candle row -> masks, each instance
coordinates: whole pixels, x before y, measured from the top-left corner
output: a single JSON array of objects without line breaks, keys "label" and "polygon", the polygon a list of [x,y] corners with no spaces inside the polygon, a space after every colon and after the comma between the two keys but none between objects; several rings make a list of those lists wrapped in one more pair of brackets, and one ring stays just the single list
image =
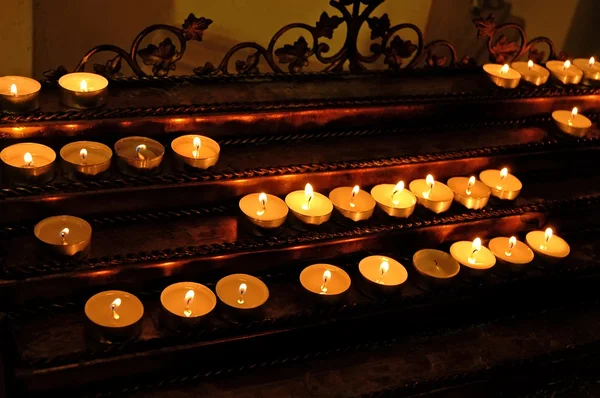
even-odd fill
[{"label": "candle row", "polygon": [[[510,265],[524,266],[534,259],[534,252],[548,259],[566,258],[570,251],[569,245],[561,238],[553,234],[549,227],[545,232],[533,231],[526,235],[526,244],[513,237],[498,237],[489,241],[489,249],[481,245],[481,239],[477,238],[472,242],[462,241],[451,244],[450,254],[436,249],[424,249],[416,252],[413,258],[413,265],[420,275],[433,280],[443,280],[455,277],[463,266],[476,273],[490,269],[496,264],[496,259]],[[220,279],[215,287],[216,295],[206,286],[193,282],[180,282],[169,286],[162,291],[160,298],[162,309],[161,319],[166,327],[176,330],[192,328],[216,308],[218,298],[226,307],[241,314],[258,309],[269,299],[269,289],[259,278],[243,274],[233,274]],[[143,303],[132,294],[120,291],[105,291],[90,297],[85,306],[86,317],[99,329],[101,339],[109,341],[124,337],[133,337],[139,333],[139,324],[144,312]],[[373,255],[363,259],[357,264],[363,286],[377,293],[392,293],[408,279],[408,272],[401,263],[388,256]],[[300,283],[307,292],[322,299],[339,297],[351,287],[351,277],[342,269],[332,264],[314,264],[303,269],[299,276]],[[130,332],[123,336],[125,329]]]},{"label": "candle row", "polygon": [[[41,144],[33,143],[19,143],[7,147],[0,152],[0,157],[10,182],[19,184],[47,182],[53,178],[56,153],[51,148]],[[102,176],[110,168],[113,151],[107,146],[98,142],[86,141],[78,141],[66,145],[59,151],[65,167],[65,175],[70,178]],[[137,172],[149,172],[158,168],[163,160],[165,149],[161,143],[150,138],[133,136],[121,139],[115,143],[114,149],[119,159],[119,166],[124,173]],[[220,152],[220,147],[217,142],[207,137],[194,135],[185,135],[172,140],[171,146],[176,155],[179,162],[193,168],[200,169],[206,169],[214,165],[218,160]]]},{"label": "candle row", "polygon": [[546,83],[550,74],[557,80],[565,84],[578,84],[583,80],[585,84],[596,85],[600,84],[600,66],[595,61],[595,57],[588,59],[575,59],[571,64],[571,60],[561,61],[554,60],[546,62],[546,68],[536,64],[530,60],[527,62],[515,62],[510,65],[506,64],[502,65],[498,64],[485,64],[483,68],[493,82],[498,86],[504,88],[514,88],[518,86],[521,79],[538,86]]}]

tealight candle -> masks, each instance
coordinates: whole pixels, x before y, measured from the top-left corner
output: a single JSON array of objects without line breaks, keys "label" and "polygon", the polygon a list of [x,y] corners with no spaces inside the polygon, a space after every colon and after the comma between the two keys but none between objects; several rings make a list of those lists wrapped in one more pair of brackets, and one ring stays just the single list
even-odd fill
[{"label": "tealight candle", "polygon": [[469,178],[463,177],[456,177],[450,178],[447,182],[448,187],[454,192],[454,200],[470,209],[481,209],[487,205],[491,192],[490,188],[480,181],[477,181],[473,175]]},{"label": "tealight candle", "polygon": [[521,74],[521,78],[526,81],[537,86],[539,86],[546,83],[548,79],[550,74],[548,70],[542,66],[535,64],[531,59],[527,62],[516,62],[512,63],[511,67]]},{"label": "tealight candle", "polygon": [[534,254],[530,248],[524,243],[517,240],[514,236],[509,238],[503,237],[492,238],[489,243],[489,248],[497,259],[504,263],[514,265],[524,265],[530,263],[534,258]]},{"label": "tealight candle", "polygon": [[522,183],[518,178],[508,172],[507,167],[500,170],[492,169],[482,171],[479,176],[481,181],[490,188],[492,195],[504,200],[514,200],[519,194],[522,188]]},{"label": "tealight candle", "polygon": [[536,254],[538,254],[547,259],[552,260],[562,259],[568,256],[570,252],[570,247],[566,241],[558,236],[554,235],[552,228],[548,228],[544,231],[531,231],[526,236],[526,242]]},{"label": "tealight candle", "polygon": [[372,196],[367,192],[359,189],[361,188],[357,185],[353,187],[339,187],[330,192],[329,197],[334,207],[345,217],[355,221],[361,221],[369,219],[372,216],[376,203]]},{"label": "tealight candle", "polygon": [[574,136],[583,137],[592,124],[590,120],[586,117],[584,115],[578,114],[578,108],[574,107],[571,111],[563,110],[553,111],[552,116],[558,128],[565,133]]},{"label": "tealight candle", "polygon": [[0,78],[0,111],[4,112],[13,113],[31,112],[37,110],[39,107],[38,95],[42,85],[36,80],[29,78],[17,76],[5,76]]},{"label": "tealight candle", "polygon": [[162,291],[160,298],[163,310],[161,321],[164,325],[173,330],[179,330],[196,326],[203,320],[205,315],[209,314],[216,307],[216,296],[209,288],[201,284],[192,282],[181,282],[170,285]]},{"label": "tealight candle", "polygon": [[300,275],[300,283],[310,293],[321,296],[338,296],[347,291],[351,284],[350,276],[343,270],[336,266],[328,264],[315,264],[304,268]]},{"label": "tealight candle", "polygon": [[44,145],[33,143],[19,143],[7,147],[0,152],[0,158],[3,163],[5,172],[4,177],[7,182],[17,184],[42,184],[51,180],[54,175],[54,162],[56,158],[56,153],[50,148]]},{"label": "tealight candle", "polygon": [[111,149],[107,146],[98,142],[84,141],[79,141],[65,145],[60,151],[60,155],[64,162],[66,171],[65,175],[70,178],[79,177],[92,177],[100,175],[109,169],[111,163],[112,153]]},{"label": "tealight candle", "polygon": [[426,278],[427,281],[432,281],[438,283],[443,283],[454,277],[459,273],[460,269],[459,263],[448,253],[434,249],[423,249],[416,252],[413,257],[413,265],[420,275]]},{"label": "tealight candle", "polygon": [[186,135],[177,138],[172,141],[171,146],[178,158],[185,164],[193,168],[202,169],[206,169],[216,164],[219,158],[220,150],[219,144],[215,141],[207,137],[194,135]]},{"label": "tealight candle", "polygon": [[363,278],[369,282],[369,286],[373,287],[372,291],[382,290],[391,292],[393,290],[406,282],[408,275],[406,268],[397,261],[387,256],[374,255],[362,259],[359,263],[359,271]]},{"label": "tealight candle", "polygon": [[59,79],[58,83],[60,87],[60,98],[62,103],[71,108],[86,109],[95,108],[106,104],[108,97],[108,80],[102,76],[94,73],[79,72],[75,73],[70,73],[63,76]]},{"label": "tealight candle", "polygon": [[227,306],[233,309],[245,312],[259,308],[266,302],[269,296],[269,291],[266,285],[259,279],[253,276],[242,274],[232,274],[220,279],[216,285],[216,293],[220,300]]},{"label": "tealight candle", "polygon": [[486,72],[493,83],[499,87],[506,88],[513,88],[517,87],[521,78],[521,74],[512,68],[507,64],[502,65],[498,64],[485,64],[483,67],[484,71]]},{"label": "tealight candle", "polygon": [[149,172],[158,170],[163,158],[165,150],[164,146],[157,141],[146,137],[133,136],[121,139],[115,143],[114,149],[119,158],[119,164],[122,171],[127,174],[133,172]]},{"label": "tealight candle", "polygon": [[304,223],[314,225],[319,225],[329,220],[333,209],[333,205],[327,197],[319,193],[315,192],[310,184],[306,184],[304,191],[295,191],[288,194],[285,199],[285,202],[294,215],[295,216]]},{"label": "tealight candle", "polygon": [[590,57],[589,59],[574,59],[572,64],[581,69],[583,73],[584,83],[589,84],[596,84],[600,83],[600,64],[597,63],[594,57]]},{"label": "tealight candle", "polygon": [[473,242],[463,241],[456,242],[450,246],[450,253],[454,259],[458,261],[460,264],[477,273],[482,270],[486,270],[493,267],[496,262],[496,258],[492,252],[486,247],[482,246],[480,238],[476,238]]},{"label": "tealight candle", "polygon": [[114,290],[99,293],[91,297],[85,304],[85,313],[88,319],[92,323],[90,331],[101,341],[109,343],[137,337],[141,331],[141,320],[144,312],[144,308],[140,300],[135,296],[127,292]]},{"label": "tealight candle", "polygon": [[252,223],[259,227],[266,229],[274,229],[280,227],[285,222],[288,212],[288,208],[283,200],[273,195],[262,193],[255,193],[244,196],[240,201],[239,206],[241,210]]},{"label": "tealight candle", "polygon": [[438,214],[448,210],[451,206],[454,195],[453,191],[449,187],[442,183],[434,180],[433,175],[427,175],[426,179],[420,179],[412,181],[409,185],[409,189],[417,197],[417,202],[432,211]]},{"label": "tealight candle", "polygon": [[576,66],[572,65],[569,60],[563,61],[559,61],[555,60],[553,61],[548,61],[546,65],[553,77],[558,80],[564,84],[578,84],[581,80],[583,76],[583,71]]},{"label": "tealight candle", "polygon": [[89,250],[92,233],[92,229],[89,223],[82,219],[77,217],[65,215],[48,217],[40,222],[34,227],[34,234],[39,241],[43,243],[45,248],[56,254],[66,256],[72,256],[85,253]]},{"label": "tealight candle", "polygon": [[384,184],[376,185],[371,191],[371,195],[377,203],[380,209],[392,217],[405,218],[410,216],[414,212],[415,206],[417,201],[415,195],[404,187],[404,182],[400,181],[396,185],[390,184]]}]

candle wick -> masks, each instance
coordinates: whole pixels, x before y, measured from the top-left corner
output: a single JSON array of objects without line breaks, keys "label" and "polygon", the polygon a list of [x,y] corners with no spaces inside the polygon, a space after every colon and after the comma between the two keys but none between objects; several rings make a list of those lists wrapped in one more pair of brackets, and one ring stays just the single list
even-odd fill
[{"label": "candle wick", "polygon": [[116,306],[115,304],[111,304],[112,315],[115,320],[118,320],[120,317],[118,313],[116,311]]},{"label": "candle wick", "polygon": [[307,202],[303,205],[303,209],[305,210],[308,210],[310,208],[310,204],[313,197],[311,194],[309,197],[308,195]]},{"label": "candle wick", "polygon": [[468,262],[472,264],[476,263],[475,255],[476,257],[476,255],[479,251],[480,250],[476,248],[475,250],[474,248],[471,254],[468,258]]}]

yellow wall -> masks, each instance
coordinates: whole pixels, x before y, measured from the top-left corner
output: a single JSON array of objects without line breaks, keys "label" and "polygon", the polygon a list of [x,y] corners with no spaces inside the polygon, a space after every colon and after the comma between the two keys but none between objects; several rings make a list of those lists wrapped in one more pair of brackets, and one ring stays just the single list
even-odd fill
[{"label": "yellow wall", "polygon": [[4,0],[0,6],[0,48],[2,52],[0,59],[0,75],[21,75],[30,76],[32,73],[33,63],[32,36],[33,32],[32,23],[32,7],[31,0]]}]

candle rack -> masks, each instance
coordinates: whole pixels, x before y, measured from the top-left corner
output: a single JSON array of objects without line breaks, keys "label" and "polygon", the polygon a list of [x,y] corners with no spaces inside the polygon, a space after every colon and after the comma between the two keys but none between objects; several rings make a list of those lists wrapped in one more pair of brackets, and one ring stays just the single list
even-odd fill
[{"label": "candle rack", "polygon": [[[165,396],[178,389],[217,397],[242,391],[281,396],[279,387],[303,395],[344,396],[429,395],[446,388],[465,398],[502,390],[509,396],[548,395],[563,385],[593,386],[599,364],[600,347],[596,288],[600,275],[600,197],[596,156],[600,147],[598,123],[600,88],[588,86],[567,87],[555,82],[506,90],[496,88],[472,61],[460,61],[452,45],[445,41],[426,42],[419,28],[409,23],[392,26],[388,16],[373,16],[382,0],[331,0],[339,15],[324,11],[316,25],[291,24],[278,31],[266,46],[244,42],[233,47],[218,66],[202,65],[195,76],[170,75],[191,40],[200,40],[212,21],[191,15],[181,27],[154,24],[137,35],[130,52],[108,44],[88,51],[75,71],[83,71],[97,52],[114,51],[117,57],[93,69],[111,78],[107,106],[88,110],[68,110],[59,105],[56,85],[51,80],[42,86],[39,112],[0,115],[0,149],[22,141],[47,145],[58,154],[65,145],[82,140],[98,142],[111,148],[122,138],[144,135],[166,148],[160,170],[150,175],[124,175],[115,162],[96,179],[79,179],[57,164],[54,178],[46,183],[19,185],[7,178],[0,186],[0,395]],[[516,200],[490,199],[484,208],[472,211],[454,201],[448,211],[437,215],[419,205],[408,218],[392,218],[377,207],[370,219],[354,222],[335,215],[320,226],[297,225],[288,218],[274,233],[260,234],[248,227],[238,203],[247,194],[267,193],[282,198],[308,184],[326,196],[337,187],[358,185],[367,194],[374,185],[420,180],[430,173],[440,182],[507,167],[524,185]],[[514,236],[522,242],[528,232],[551,227],[570,244],[571,254],[554,265],[539,256],[516,270],[499,263],[476,279],[462,270],[441,287],[420,278],[410,260],[419,249],[449,250],[453,242]],[[171,284],[184,281],[204,284],[214,292],[216,281],[236,272],[259,277],[269,288],[269,298],[253,320],[223,312],[220,304],[189,331],[175,332],[160,325],[160,293]],[[144,306],[140,337],[108,345],[86,338],[84,304],[94,294],[111,290],[127,291],[139,298]],[[33,228],[42,219],[61,214],[81,217],[93,227],[92,243],[86,257],[58,259],[38,254]],[[485,36],[492,61],[560,59],[550,39],[528,40],[522,28],[487,18],[474,20],[479,37]],[[302,269],[317,263],[335,264],[351,276],[350,290],[337,302],[308,301],[298,278]],[[371,254],[398,259],[409,273],[401,289],[387,296],[361,286],[358,263]],[[211,138],[220,146],[219,159],[206,170],[179,169],[170,143],[186,134]],[[593,122],[583,137],[566,136],[553,124],[551,111],[575,107]],[[341,24],[348,25],[346,41],[340,52],[329,56],[321,39],[336,35]],[[357,33],[367,25],[376,42],[368,56],[357,51]],[[168,40],[142,48],[141,42],[157,29],[174,33],[180,46]],[[309,34],[291,43],[278,43],[283,34],[296,27]],[[521,43],[510,43],[503,34],[509,29],[517,30]],[[377,59],[386,59],[388,71],[369,70]],[[119,77],[123,61],[131,67],[135,76]],[[306,72],[306,62],[322,64],[322,72]],[[247,59],[236,59],[243,49],[255,49]],[[409,29],[418,39],[413,43],[406,39]],[[55,81],[66,67],[47,76]],[[269,73],[256,69],[266,63]]]}]

